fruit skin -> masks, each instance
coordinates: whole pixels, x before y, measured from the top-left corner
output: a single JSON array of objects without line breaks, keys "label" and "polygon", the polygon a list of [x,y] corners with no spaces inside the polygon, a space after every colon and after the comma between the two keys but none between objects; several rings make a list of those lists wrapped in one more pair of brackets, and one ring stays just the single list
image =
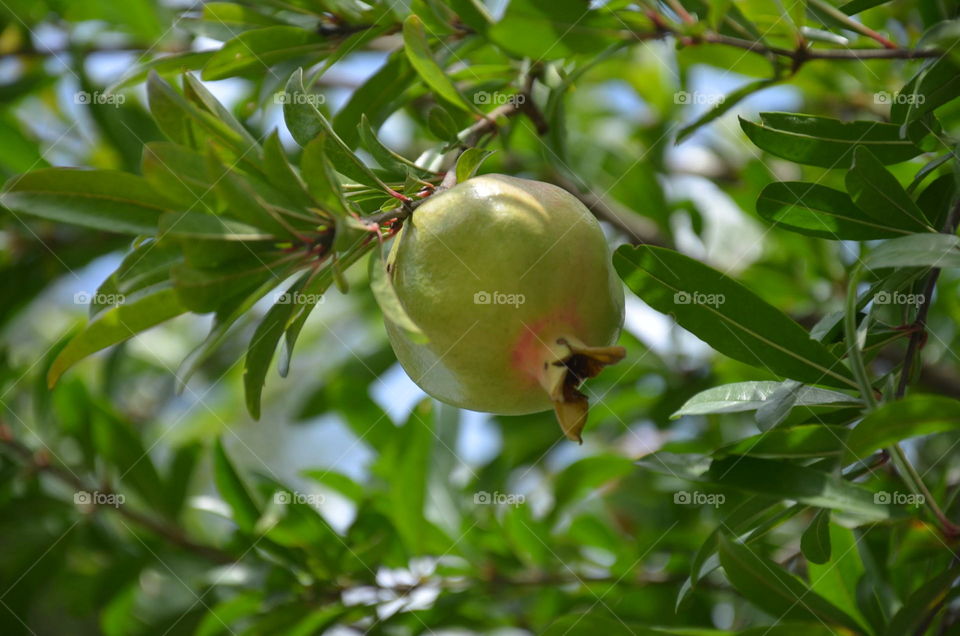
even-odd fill
[{"label": "fruit skin", "polygon": [[[409,376],[426,392],[439,400],[465,409],[503,414],[521,414],[547,410],[563,400],[558,378],[568,374],[563,361],[570,361],[571,346],[607,347],[616,341],[624,318],[623,286],[612,267],[609,248],[597,220],[574,196],[551,184],[495,174],[475,177],[427,199],[404,224],[387,259],[387,271],[404,309],[429,340],[425,343],[415,341],[387,319],[387,332],[397,357]],[[599,367],[566,381],[569,389],[599,371]],[[622,357],[622,349],[614,347],[614,357]]]}]

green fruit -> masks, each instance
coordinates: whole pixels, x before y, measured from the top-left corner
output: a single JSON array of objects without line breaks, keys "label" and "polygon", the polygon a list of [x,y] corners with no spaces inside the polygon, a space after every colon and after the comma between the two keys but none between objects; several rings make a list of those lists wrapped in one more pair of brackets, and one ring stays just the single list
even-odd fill
[{"label": "green fruit", "polygon": [[624,319],[623,288],[611,265],[610,251],[598,222],[579,200],[560,188],[546,183],[493,174],[475,177],[425,201],[407,221],[394,242],[386,267],[401,305],[428,340],[419,342],[390,320],[385,321],[391,344],[404,370],[426,392],[439,400],[465,409],[503,414],[524,414],[554,408],[566,436],[578,441],[587,415],[587,400],[577,386],[624,356],[624,349],[614,346]]}]

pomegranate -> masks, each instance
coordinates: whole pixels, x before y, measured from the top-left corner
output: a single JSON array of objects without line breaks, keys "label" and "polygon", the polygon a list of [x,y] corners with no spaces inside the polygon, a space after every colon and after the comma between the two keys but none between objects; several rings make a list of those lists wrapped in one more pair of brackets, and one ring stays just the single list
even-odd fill
[{"label": "pomegranate", "polygon": [[531,413],[554,408],[564,434],[579,443],[588,412],[588,398],[578,390],[582,382],[624,357],[625,349],[614,345],[624,320],[623,286],[612,267],[610,251],[598,222],[578,199],[552,184],[495,174],[475,177],[429,198],[408,218],[390,250],[386,267],[401,305],[427,338],[423,343],[387,319],[386,326],[392,347],[405,371],[424,391],[439,400],[461,408],[507,415]]}]

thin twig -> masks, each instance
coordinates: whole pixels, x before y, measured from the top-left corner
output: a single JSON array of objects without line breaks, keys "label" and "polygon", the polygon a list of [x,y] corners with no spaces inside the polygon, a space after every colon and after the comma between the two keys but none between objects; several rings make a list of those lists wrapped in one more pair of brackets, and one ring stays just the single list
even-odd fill
[{"label": "thin twig", "polygon": [[[922,300],[913,324],[913,329],[908,345],[894,398],[903,399],[910,381],[915,360],[923,346],[927,336],[926,329],[926,320],[932,303],[932,299],[941,270],[933,267],[926,278]],[[925,484],[921,476],[899,445],[895,443],[892,447],[894,460],[905,481],[924,497],[924,502],[937,520],[944,534],[951,538],[960,536],[960,527],[949,519],[940,507]],[[960,218],[960,200],[951,210],[941,232],[947,234],[955,234]]]}]

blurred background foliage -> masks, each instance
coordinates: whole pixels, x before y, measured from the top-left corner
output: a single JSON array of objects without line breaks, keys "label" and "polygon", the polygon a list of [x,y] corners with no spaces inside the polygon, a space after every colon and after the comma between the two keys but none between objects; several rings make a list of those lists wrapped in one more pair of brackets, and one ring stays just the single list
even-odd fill
[{"label": "blurred background foliage", "polygon": [[[563,440],[550,413],[511,418],[464,412],[427,400],[396,365],[362,266],[349,271],[350,294],[330,290],[306,321],[285,379],[268,374],[258,423],[247,414],[241,358],[269,302],[257,302],[177,392],[178,367],[214,324],[209,315],[183,315],[82,362],[50,390],[45,379],[55,357],[86,321],[87,301],[134,244],[128,237],[4,211],[0,224],[0,404],[0,627],[3,634],[597,633],[706,634],[956,633],[956,542],[918,512],[870,526],[805,504],[780,466],[751,465],[746,482],[783,484],[783,491],[756,498],[747,487],[706,483],[696,466],[649,459],[664,448],[692,459],[759,432],[752,413],[670,415],[710,386],[780,378],[720,354],[633,296],[622,340],[628,359],[588,384],[593,410],[582,447]],[[274,131],[295,164],[303,153],[285,124],[280,96],[294,70],[305,68],[338,135],[357,149],[362,113],[389,149],[432,170],[443,167],[461,132],[510,96],[530,97],[538,110],[502,119],[482,169],[556,182],[581,197],[604,222],[612,242],[668,245],[731,276],[808,328],[845,304],[847,273],[862,246],[776,229],[757,212],[757,196],[771,182],[805,180],[844,190],[844,172],[789,162],[750,144],[736,118],[756,121],[759,110],[800,112],[846,120],[888,121],[892,99],[925,63],[906,59],[796,59],[752,52],[701,36],[727,33],[791,51],[809,43],[831,50],[883,48],[866,31],[880,32],[907,50],[933,42],[947,50],[957,38],[957,5],[945,0],[853,2],[838,9],[824,1],[595,2],[539,2],[294,0],[230,3],[3,0],[0,5],[0,171],[4,178],[53,165],[141,172],[143,145],[165,138],[149,113],[144,81],[150,68],[178,86],[180,72],[193,72],[257,141]],[[917,391],[960,398],[958,270],[945,269],[931,310]],[[959,434],[948,432],[909,443],[906,450],[948,516],[956,517]],[[947,92],[923,156],[889,168],[906,185],[923,165],[954,152],[960,90],[947,74]],[[437,63],[455,89],[403,57],[405,18],[418,15]],[[882,374],[901,364],[905,342],[896,332],[910,317],[892,311],[877,318],[890,335],[872,361]],[[866,474],[871,491],[902,491],[895,470],[886,464]],[[948,161],[930,172],[945,175],[945,201],[956,197]],[[724,538],[751,530],[751,548]],[[707,126],[683,130],[709,112]]]}]

